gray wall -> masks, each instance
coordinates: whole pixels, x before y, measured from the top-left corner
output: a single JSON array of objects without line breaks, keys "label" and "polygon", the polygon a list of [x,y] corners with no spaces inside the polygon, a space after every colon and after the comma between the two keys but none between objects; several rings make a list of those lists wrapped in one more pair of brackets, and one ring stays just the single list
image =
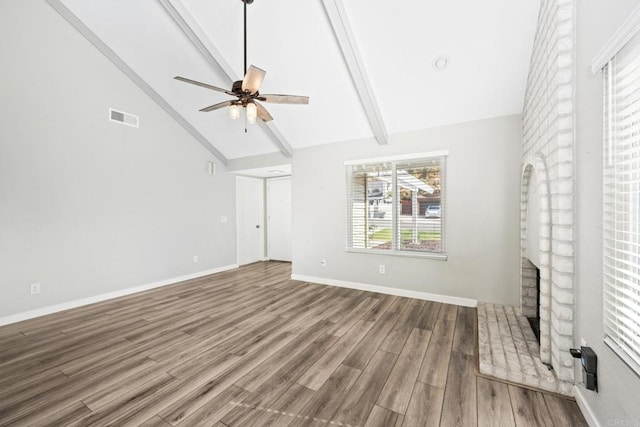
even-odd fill
[{"label": "gray wall", "polygon": [[[207,161],[215,159],[42,0],[3,1],[0,17],[0,239],[0,317],[236,263],[235,204],[235,180],[219,163],[217,177],[207,175]],[[135,129],[107,121],[109,106],[139,115],[141,126]],[[29,285],[33,282],[41,282],[42,294],[30,296]],[[193,264],[193,255],[199,255],[199,263]],[[230,222],[219,223],[224,214]]]},{"label": "gray wall", "polygon": [[[576,346],[583,337],[598,355],[599,387],[598,394],[581,389],[601,425],[637,425],[640,421],[640,378],[635,374],[603,343],[602,230],[602,75],[590,72],[590,62],[610,37],[638,4],[638,0],[619,0],[615,1],[597,0],[577,1],[576,79],[577,121],[576,125],[577,169],[577,325]],[[636,423],[620,423],[616,424],[616,420],[631,420]]]},{"label": "gray wall", "polygon": [[[521,119],[519,115],[471,122],[392,136],[389,146],[380,146],[372,139],[295,150],[293,162],[293,273],[329,279],[346,281],[516,305],[519,300],[519,268],[520,264],[519,235]],[[345,249],[346,229],[345,160],[434,151],[449,150],[447,165],[447,261],[373,254],[347,253]],[[386,275],[378,274],[378,264],[386,264]],[[326,268],[320,265],[320,259],[327,259]]]}]

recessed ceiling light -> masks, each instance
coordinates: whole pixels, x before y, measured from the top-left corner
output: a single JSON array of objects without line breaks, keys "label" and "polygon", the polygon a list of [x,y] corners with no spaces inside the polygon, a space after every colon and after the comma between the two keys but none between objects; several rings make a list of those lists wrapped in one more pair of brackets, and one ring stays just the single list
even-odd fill
[{"label": "recessed ceiling light", "polygon": [[284,173],[284,171],[280,170],[271,170],[269,171],[268,172],[268,173],[273,174]]},{"label": "recessed ceiling light", "polygon": [[442,71],[446,69],[449,63],[449,61],[448,57],[444,56],[439,56],[434,59],[432,64],[435,71]]}]

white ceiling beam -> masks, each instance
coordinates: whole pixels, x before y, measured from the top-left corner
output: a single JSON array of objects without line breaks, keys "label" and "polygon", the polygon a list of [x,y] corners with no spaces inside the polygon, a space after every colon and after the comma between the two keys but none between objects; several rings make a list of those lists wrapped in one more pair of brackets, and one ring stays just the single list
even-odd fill
[{"label": "white ceiling beam", "polygon": [[[221,73],[227,77],[229,88],[234,81],[240,80],[243,78],[238,76],[195,19],[184,5],[181,0],[159,0],[162,5],[167,11],[184,33],[213,69]],[[284,136],[272,121],[266,123],[258,120],[259,125],[269,136],[285,157],[292,157],[293,149]]]},{"label": "white ceiling beam", "polygon": [[192,15],[180,0],[159,0],[161,4],[188,38],[209,64],[216,70],[222,73],[231,83],[238,80],[237,75],[231,66],[211,41]]},{"label": "white ceiling beam", "polygon": [[388,144],[388,134],[385,126],[368,77],[357,45],[351,27],[344,5],[342,0],[322,0],[325,10],[333,29],[336,38],[340,46],[352,79],[360,98],[363,107],[375,137],[380,145]]},{"label": "white ceiling beam", "polygon": [[229,160],[205,137],[197,130],[183,117],[130,67],[71,11],[59,0],[46,0],[48,4],[66,20],[107,58],[178,123],[220,161],[226,166]]}]

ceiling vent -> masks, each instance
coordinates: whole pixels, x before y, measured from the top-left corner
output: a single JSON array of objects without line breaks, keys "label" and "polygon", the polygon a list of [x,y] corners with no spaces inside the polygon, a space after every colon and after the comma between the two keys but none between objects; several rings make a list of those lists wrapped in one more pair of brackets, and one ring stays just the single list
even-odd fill
[{"label": "ceiling vent", "polygon": [[110,108],[109,111],[109,121],[120,123],[129,126],[137,128],[139,127],[139,117],[131,114]]}]

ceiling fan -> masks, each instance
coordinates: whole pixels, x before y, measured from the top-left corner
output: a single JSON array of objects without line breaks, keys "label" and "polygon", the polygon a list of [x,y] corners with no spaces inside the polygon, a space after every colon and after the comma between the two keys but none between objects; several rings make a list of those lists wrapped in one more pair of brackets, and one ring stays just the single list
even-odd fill
[{"label": "ceiling fan", "polygon": [[309,104],[309,96],[284,95],[276,94],[260,94],[259,90],[266,73],[265,71],[252,65],[247,70],[247,4],[251,4],[255,0],[241,0],[244,4],[244,67],[245,75],[243,80],[233,82],[231,90],[228,90],[204,83],[179,76],[173,77],[177,80],[228,94],[237,98],[232,100],[224,101],[201,109],[202,112],[208,112],[220,109],[228,106],[231,119],[237,119],[240,114],[240,107],[244,108],[246,112],[246,117],[249,123],[255,123],[256,117],[265,122],[273,120],[273,118],[264,106],[257,101],[272,103],[287,104]]}]

